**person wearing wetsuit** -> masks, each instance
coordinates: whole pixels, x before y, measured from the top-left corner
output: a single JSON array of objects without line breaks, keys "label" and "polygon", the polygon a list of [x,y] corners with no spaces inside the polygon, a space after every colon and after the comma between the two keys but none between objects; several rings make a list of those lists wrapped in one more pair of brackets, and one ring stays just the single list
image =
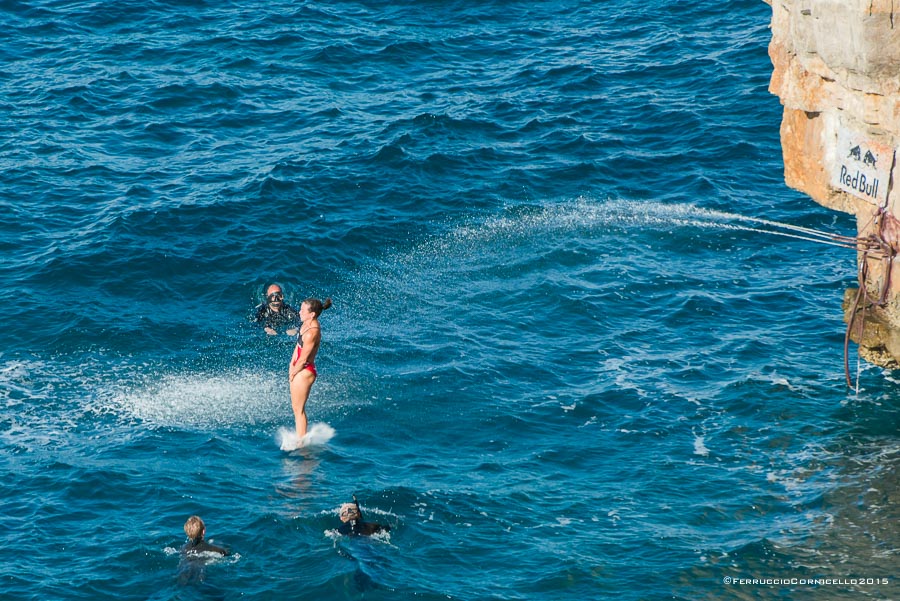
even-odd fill
[{"label": "person wearing wetsuit", "polygon": [[178,582],[182,585],[204,583],[206,578],[206,565],[216,558],[231,555],[226,548],[204,541],[205,531],[205,526],[201,518],[197,515],[189,517],[184,526],[184,531],[189,538],[181,550],[181,559],[178,570]]},{"label": "person wearing wetsuit", "polygon": [[391,528],[389,525],[383,525],[376,523],[363,521],[361,510],[355,494],[353,497],[353,503],[346,503],[341,506],[340,511],[340,518],[343,523],[338,529],[338,532],[343,535],[364,536],[369,536],[382,532],[389,532]]},{"label": "person wearing wetsuit", "polygon": [[181,550],[184,555],[197,555],[203,553],[215,553],[224,556],[229,555],[229,551],[225,548],[210,543],[204,540],[205,532],[205,525],[203,520],[197,515],[189,517],[184,526],[184,530],[189,539]]},{"label": "person wearing wetsuit", "polygon": [[317,377],[315,362],[316,356],[321,342],[321,332],[318,318],[322,311],[329,308],[332,303],[330,297],[323,302],[317,299],[309,298],[302,302],[300,309],[301,326],[297,339],[297,343],[289,367],[289,383],[292,407],[295,417],[295,424],[298,440],[302,440],[307,432],[308,422],[305,407],[311,388]]},{"label": "person wearing wetsuit", "polygon": [[262,303],[255,308],[254,320],[257,324],[261,324],[268,335],[276,335],[283,330],[288,335],[292,336],[297,334],[301,319],[297,310],[285,302],[282,288],[277,284],[271,284],[266,291],[266,302]]}]

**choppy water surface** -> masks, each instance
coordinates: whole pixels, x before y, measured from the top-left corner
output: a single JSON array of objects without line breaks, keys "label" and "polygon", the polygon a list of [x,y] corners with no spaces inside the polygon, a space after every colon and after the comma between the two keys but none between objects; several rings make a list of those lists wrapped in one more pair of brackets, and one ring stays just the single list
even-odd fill
[{"label": "choppy water surface", "polygon": [[[5,2],[0,85],[0,246],[5,318],[0,333],[0,451],[2,455],[0,597],[12,599],[886,599],[898,597],[899,417],[896,376],[850,361],[858,393],[843,383],[841,295],[856,280],[853,251],[763,232],[780,223],[843,234],[855,231],[851,218],[826,211],[782,184],[778,99],[767,93],[770,8],[761,1],[731,3],[489,2],[485,3]],[[293,425],[285,376],[293,341],[263,336],[247,319],[269,281],[281,281],[294,305],[307,296],[331,297],[309,417],[336,430],[329,442],[292,452],[279,450],[278,430]],[[191,513],[204,516],[209,537],[235,551],[183,583],[182,524]],[[393,526],[389,535],[367,540],[338,536],[338,507],[356,493],[369,519]]]}]

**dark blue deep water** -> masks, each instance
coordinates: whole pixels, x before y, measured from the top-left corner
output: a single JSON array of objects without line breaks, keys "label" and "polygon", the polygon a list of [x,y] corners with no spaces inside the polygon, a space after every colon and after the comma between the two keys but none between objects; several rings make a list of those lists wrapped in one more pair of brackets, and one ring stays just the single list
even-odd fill
[{"label": "dark blue deep water", "polygon": [[[2,0],[0,47],[0,408],[0,599],[7,600],[144,599],[514,600],[887,599],[900,597],[900,379],[850,358],[854,389],[844,384],[842,294],[857,279],[853,251],[764,232],[777,222],[847,235],[856,232],[852,217],[825,210],[783,184],[778,99],[767,92],[770,7],[762,1],[456,1]],[[293,340],[265,335],[247,319],[268,281],[282,282],[291,302],[331,296],[308,415],[336,430],[332,440],[288,453],[279,449],[279,429],[293,425],[286,376]],[[235,551],[185,579],[179,556],[184,520],[193,513],[205,518],[209,537]],[[360,539],[337,536],[338,506],[356,494],[369,518],[393,526],[388,537]]]}]

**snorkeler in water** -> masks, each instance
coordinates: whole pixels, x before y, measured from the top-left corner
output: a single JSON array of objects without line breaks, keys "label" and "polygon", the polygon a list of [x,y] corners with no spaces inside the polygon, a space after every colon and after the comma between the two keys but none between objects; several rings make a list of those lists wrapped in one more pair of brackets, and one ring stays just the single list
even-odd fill
[{"label": "snorkeler in water", "polygon": [[301,320],[298,311],[286,302],[284,292],[279,284],[271,284],[266,289],[266,296],[264,302],[255,307],[254,311],[253,320],[264,327],[265,332],[270,335],[276,335],[282,331],[289,336],[297,336]]},{"label": "snorkeler in water", "polygon": [[364,522],[356,495],[353,495],[353,503],[343,503],[340,509],[340,518],[343,523],[338,529],[338,532],[343,535],[368,536],[382,532],[388,532],[392,528],[388,525],[384,525],[372,522]]}]

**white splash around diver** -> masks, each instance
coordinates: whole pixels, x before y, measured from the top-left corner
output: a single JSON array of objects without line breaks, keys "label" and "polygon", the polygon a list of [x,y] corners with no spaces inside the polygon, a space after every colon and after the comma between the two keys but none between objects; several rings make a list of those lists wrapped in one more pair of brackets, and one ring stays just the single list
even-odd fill
[{"label": "white splash around diver", "polygon": [[286,451],[292,451],[304,447],[323,445],[329,441],[335,434],[335,430],[327,424],[319,422],[311,425],[307,432],[302,438],[297,436],[296,431],[293,429],[283,427],[279,428],[276,434],[276,439],[281,450]]}]

